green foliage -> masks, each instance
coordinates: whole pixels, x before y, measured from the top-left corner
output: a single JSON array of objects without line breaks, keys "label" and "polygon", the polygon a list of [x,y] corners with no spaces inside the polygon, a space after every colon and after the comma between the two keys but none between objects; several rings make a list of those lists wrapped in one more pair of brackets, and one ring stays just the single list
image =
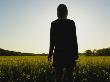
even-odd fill
[{"label": "green foliage", "polygon": [[97,50],[95,54],[98,55],[106,56],[110,56],[110,48],[105,48]]},{"label": "green foliage", "polygon": [[85,53],[82,54],[88,56],[94,55],[92,56],[110,56],[110,48],[102,48],[104,49],[99,49],[95,50],[97,49],[91,50],[86,50]]},{"label": "green foliage", "polygon": [[[47,61],[47,56],[1,56],[0,59],[0,82],[53,82],[55,77],[54,70],[52,67],[52,63]],[[74,79],[77,82],[99,82],[97,81],[104,82],[110,82],[110,57],[108,56],[80,56],[78,60],[77,61],[77,65],[75,69],[74,70],[74,75],[73,73]]]},{"label": "green foliage", "polygon": [[92,55],[92,51],[90,50],[86,50],[85,53],[86,56],[88,56]]}]

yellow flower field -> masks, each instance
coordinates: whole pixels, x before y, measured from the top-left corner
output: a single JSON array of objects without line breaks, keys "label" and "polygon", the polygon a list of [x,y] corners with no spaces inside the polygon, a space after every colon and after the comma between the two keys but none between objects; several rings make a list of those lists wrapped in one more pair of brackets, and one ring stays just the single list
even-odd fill
[{"label": "yellow flower field", "polygon": [[[48,62],[47,60],[47,56],[0,56],[0,82],[53,82],[55,73],[54,72],[54,68],[52,66],[52,62]],[[77,82],[99,82],[97,81],[104,82],[110,82],[110,56],[80,56],[78,60],[77,61],[77,65],[75,69],[74,70],[74,80]]]}]

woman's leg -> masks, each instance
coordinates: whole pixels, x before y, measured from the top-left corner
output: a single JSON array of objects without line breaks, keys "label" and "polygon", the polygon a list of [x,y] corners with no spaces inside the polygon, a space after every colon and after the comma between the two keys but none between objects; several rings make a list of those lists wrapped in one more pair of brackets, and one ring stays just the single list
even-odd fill
[{"label": "woman's leg", "polygon": [[56,73],[55,78],[55,82],[62,82],[63,69],[62,67],[56,67],[55,69]]},{"label": "woman's leg", "polygon": [[73,67],[68,67],[67,69],[66,67],[67,74],[68,82],[73,82]]}]

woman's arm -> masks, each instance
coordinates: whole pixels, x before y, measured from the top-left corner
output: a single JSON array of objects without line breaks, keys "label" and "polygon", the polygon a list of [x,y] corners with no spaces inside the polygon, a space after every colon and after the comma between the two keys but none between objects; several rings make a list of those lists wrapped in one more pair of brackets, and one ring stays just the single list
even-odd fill
[{"label": "woman's arm", "polygon": [[52,23],[51,22],[50,34],[50,44],[49,51],[48,60],[50,60],[53,54],[54,46],[54,31]]}]

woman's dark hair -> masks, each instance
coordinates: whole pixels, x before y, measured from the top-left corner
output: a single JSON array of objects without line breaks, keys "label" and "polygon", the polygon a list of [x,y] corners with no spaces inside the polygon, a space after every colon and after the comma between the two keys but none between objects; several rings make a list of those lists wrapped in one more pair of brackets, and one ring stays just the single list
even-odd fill
[{"label": "woman's dark hair", "polygon": [[60,4],[57,8],[57,14],[58,18],[67,18],[68,10],[65,4]]}]

